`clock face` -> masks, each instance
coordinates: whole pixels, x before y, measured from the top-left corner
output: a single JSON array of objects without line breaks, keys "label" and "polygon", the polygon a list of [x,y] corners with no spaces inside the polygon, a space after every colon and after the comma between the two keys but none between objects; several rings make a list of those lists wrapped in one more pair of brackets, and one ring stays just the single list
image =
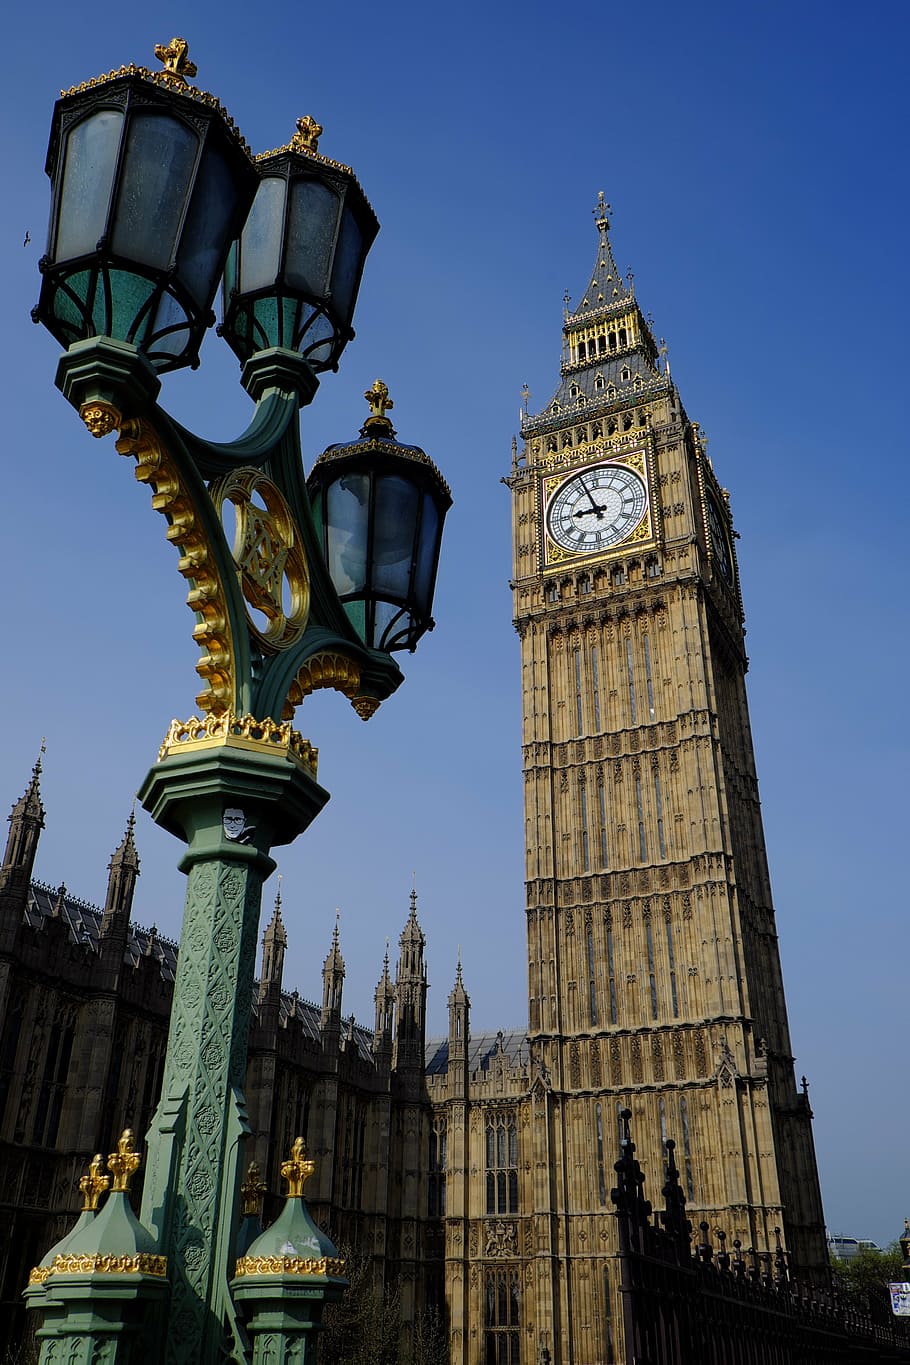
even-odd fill
[{"label": "clock face", "polygon": [[709,497],[707,503],[707,513],[712,549],[717,562],[724,577],[728,583],[733,584],[733,570],[728,535],[724,525],[724,520],[713,498]]},{"label": "clock face", "polygon": [[591,554],[606,550],[626,539],[639,524],[646,512],[647,498],[644,482],[633,470],[623,465],[610,464],[591,467],[576,473],[562,484],[550,501],[547,510],[547,524],[550,536],[562,549],[578,554]]}]

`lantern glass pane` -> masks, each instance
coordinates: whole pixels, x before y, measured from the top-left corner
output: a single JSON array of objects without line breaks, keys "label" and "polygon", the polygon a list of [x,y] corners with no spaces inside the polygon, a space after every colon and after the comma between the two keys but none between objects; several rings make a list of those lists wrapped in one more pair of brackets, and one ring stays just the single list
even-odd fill
[{"label": "lantern glass pane", "polygon": [[411,482],[397,475],[389,475],[377,480],[372,577],[374,591],[381,595],[388,593],[404,600],[408,595],[419,501],[418,489]]},{"label": "lantern glass pane", "polygon": [[327,559],[330,575],[337,591],[341,595],[362,590],[366,582],[366,560],[368,544],[369,476],[361,473],[350,473],[343,476],[330,485],[327,491]]},{"label": "lantern glass pane", "polygon": [[332,274],[332,305],[336,312],[345,322],[349,322],[353,314],[355,293],[361,265],[362,236],[358,223],[349,208],[344,214]]},{"label": "lantern glass pane", "polygon": [[165,269],[171,264],[178,230],[183,215],[197,154],[198,137],[188,126],[167,115],[149,112],[133,114],[129,127],[123,174],[121,180],[112,238],[113,253],[153,268]]},{"label": "lantern glass pane", "polygon": [[315,179],[297,180],[292,186],[285,268],[288,285],[317,298],[324,298],[327,292],[335,244],[340,203],[339,196]]},{"label": "lantern glass pane", "polygon": [[288,183],[282,178],[270,175],[261,181],[241,237],[241,272],[240,291],[244,293],[273,286],[280,271],[286,188]]},{"label": "lantern glass pane", "polygon": [[361,639],[370,644],[366,639],[366,614],[365,603],[363,599],[357,599],[343,604],[345,612]]},{"label": "lantern glass pane", "polygon": [[232,170],[224,151],[216,142],[209,140],[205,147],[188,214],[181,236],[178,258],[179,277],[200,308],[205,308],[210,301],[222,269],[227,237],[231,227],[237,198]]},{"label": "lantern glass pane", "polygon": [[334,327],[326,315],[320,312],[313,312],[307,325],[300,346],[311,365],[317,366],[330,364],[335,334]]},{"label": "lantern glass pane", "polygon": [[100,110],[73,127],[68,135],[54,260],[58,262],[92,253],[106,229],[112,187],[123,123],[123,112],[118,110]]},{"label": "lantern glass pane", "polygon": [[[189,340],[186,312],[172,295],[163,292],[155,310],[150,332],[155,338],[153,343],[149,343],[154,351],[177,355],[183,351]],[[164,335],[158,335],[163,329],[176,326],[176,330],[168,332]]]},{"label": "lantern glass pane", "polygon": [[414,590],[415,606],[419,616],[429,616],[434,583],[434,574],[439,541],[439,515],[436,504],[428,492],[423,495],[423,506]]},{"label": "lantern glass pane", "polygon": [[[132,339],[138,316],[150,297],[155,287],[153,282],[129,272],[110,270],[110,282],[112,301],[111,335],[116,338],[127,340]],[[144,334],[148,321],[146,317],[138,328],[140,334]]]},{"label": "lantern glass pane", "polygon": [[[399,604],[382,601],[376,601],[372,648],[388,648],[391,641],[407,629],[410,623],[406,609],[402,608]],[[386,639],[387,634],[391,639]]]}]

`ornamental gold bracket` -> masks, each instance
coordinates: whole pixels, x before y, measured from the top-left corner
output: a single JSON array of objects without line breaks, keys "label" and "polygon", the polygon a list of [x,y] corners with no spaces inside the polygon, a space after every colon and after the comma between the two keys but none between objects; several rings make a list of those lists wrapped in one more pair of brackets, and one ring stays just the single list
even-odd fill
[{"label": "ornamental gold bracket", "polygon": [[267,1185],[262,1181],[260,1169],[257,1162],[250,1161],[246,1176],[240,1187],[241,1201],[241,1214],[243,1218],[250,1217],[257,1218],[261,1216],[263,1199],[267,1191]]},{"label": "ornamental gold bracket", "polygon": [[[200,652],[195,667],[203,685],[195,699],[204,716],[270,724],[290,722],[305,697],[319,688],[334,688],[347,697],[363,720],[401,683],[401,671],[389,654],[367,647],[338,599],[311,511],[300,451],[299,408],[312,394],[312,374],[281,349],[254,355],[244,381],[257,403],[247,431],[232,443],[210,443],[181,426],[157,405],[158,381],[134,347],[100,338],[70,349],[61,360],[57,382],[96,439],[115,433],[117,452],[135,461],[135,478],[150,489],[152,506],[167,522],[166,536],[179,553],[178,570],[187,583],[186,602],[195,617],[193,636]],[[379,380],[366,392],[376,430],[388,428],[388,388]]]}]

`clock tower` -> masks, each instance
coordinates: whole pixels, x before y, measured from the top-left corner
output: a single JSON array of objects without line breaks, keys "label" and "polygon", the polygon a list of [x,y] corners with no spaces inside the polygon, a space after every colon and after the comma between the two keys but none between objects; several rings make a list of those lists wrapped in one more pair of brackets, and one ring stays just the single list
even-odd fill
[{"label": "clock tower", "polygon": [[611,1360],[616,1317],[615,1231],[610,1194],[621,1110],[629,1106],[652,1199],[662,1184],[663,1140],[674,1137],[690,1215],[760,1250],[775,1247],[775,1228],[801,1270],[823,1276],[827,1259],[808,1098],[795,1082],[745,690],[744,620],[729,496],[715,475],[697,424],[690,420],[629,280],[620,277],[611,252],[609,210],[601,194],[595,213],[598,252],[579,304],[565,309],[559,387],[543,411],[525,414],[512,467],[514,616],[521,644],[530,1042],[533,1062],[531,1143],[537,1326],[555,1361]]}]

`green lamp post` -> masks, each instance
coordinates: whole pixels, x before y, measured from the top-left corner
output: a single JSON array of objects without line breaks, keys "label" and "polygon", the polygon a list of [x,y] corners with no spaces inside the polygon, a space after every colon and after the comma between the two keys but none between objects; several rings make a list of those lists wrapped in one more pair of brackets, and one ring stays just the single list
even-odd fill
[{"label": "green lamp post", "polygon": [[[196,72],[182,38],[156,49],[163,71],[127,66],[65,93],[55,107],[47,166],[53,187],[49,238],[36,317],[65,347],[55,382],[96,438],[117,432],[117,452],[133,458],[179,556],[200,655],[199,715],[172,723],[139,797],[154,819],[186,844],[187,894],[161,1101],[150,1132],[141,1221],[167,1265],[167,1325],[156,1358],[176,1363],[248,1359],[249,1343],[229,1288],[235,1268],[243,1137],[247,1131],[243,1091],[262,882],[274,868],[270,850],[302,833],[329,798],[316,779],[317,753],[292,725],[296,707],[316,688],[335,687],[366,720],[403,680],[391,651],[413,648],[428,628],[443,523],[451,498],[443,478],[421,450],[398,445],[386,415],[388,391],[379,380],[366,394],[372,410],[359,442],[328,451],[307,485],[302,469],[297,410],[314,397],[320,371],[336,367],[349,338],[363,264],[379,225],[352,171],[318,152],[319,124],[302,118],[289,145],[254,159],[218,100],[188,84]],[[211,443],[190,433],[156,404],[162,373],[195,364],[222,274],[224,321],[219,331],[242,361],[241,382],[256,405],[248,431],[230,444]]]}]

